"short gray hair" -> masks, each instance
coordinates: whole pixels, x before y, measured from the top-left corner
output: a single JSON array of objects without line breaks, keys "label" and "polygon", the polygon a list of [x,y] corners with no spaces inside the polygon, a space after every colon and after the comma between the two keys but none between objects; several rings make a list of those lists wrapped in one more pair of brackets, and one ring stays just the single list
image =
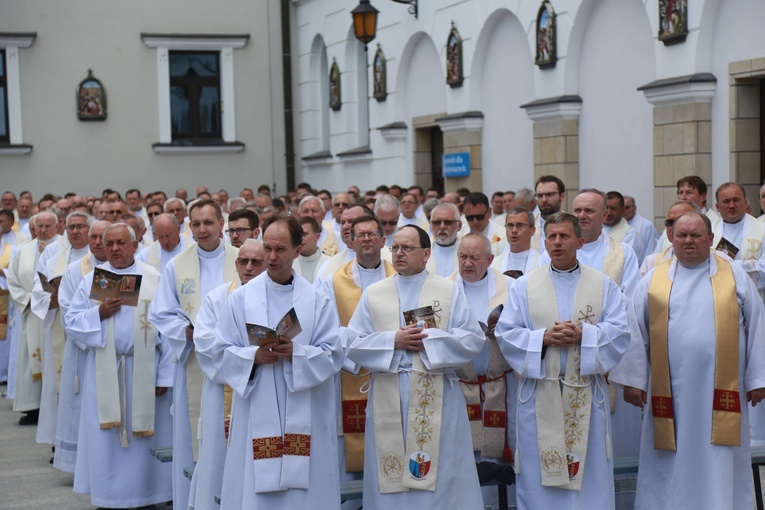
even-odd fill
[{"label": "short gray hair", "polygon": [[108,226],[104,231],[102,237],[102,242],[106,245],[106,237],[109,232],[114,229],[121,228],[126,228],[130,236],[131,242],[135,242],[137,238],[134,229],[130,226],[125,223],[119,222],[118,223],[114,223]]},{"label": "short gray hair", "polygon": [[298,208],[298,212],[300,213],[304,204],[312,200],[317,200],[319,203],[320,207],[322,211],[326,211],[325,207],[322,200],[318,197],[313,195],[305,195],[299,202]]},{"label": "short gray hair", "polygon": [[188,210],[187,204],[181,199],[176,197],[167,200],[164,204],[163,208],[164,212],[168,212],[169,205],[175,202],[179,202],[183,206],[184,210]]},{"label": "short gray hair", "polygon": [[488,256],[492,254],[492,250],[491,243],[488,238],[481,234],[477,233],[468,233],[460,240],[458,248],[458,252],[465,240],[474,239],[480,239],[484,247],[485,254]]},{"label": "short gray hair", "polygon": [[507,216],[512,214],[513,215],[518,215],[522,214],[526,216],[530,227],[535,227],[535,220],[533,212],[525,208],[520,207],[516,207],[507,212],[505,217],[505,221],[507,221]]},{"label": "short gray hair", "polygon": [[459,208],[455,205],[449,202],[442,202],[435,206],[431,212],[431,216],[437,209],[447,209],[452,213],[455,220],[460,220],[460,213]]},{"label": "short gray hair", "polygon": [[85,218],[88,227],[92,226],[95,220],[91,215],[82,211],[74,211],[69,214],[66,218],[66,223],[68,227],[69,223],[69,220],[74,217],[81,217]]},{"label": "short gray hair", "polygon": [[376,214],[381,207],[388,206],[395,207],[397,214],[400,214],[401,210],[399,202],[397,198],[391,195],[386,194],[378,197],[375,201],[373,212]]}]

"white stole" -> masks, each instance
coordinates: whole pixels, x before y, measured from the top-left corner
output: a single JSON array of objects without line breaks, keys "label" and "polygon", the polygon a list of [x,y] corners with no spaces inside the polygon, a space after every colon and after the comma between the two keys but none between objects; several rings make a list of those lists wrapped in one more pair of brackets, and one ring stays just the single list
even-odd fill
[{"label": "white stole", "polygon": [[[407,443],[404,447],[398,373],[373,373],[374,398],[373,403],[375,434],[375,447],[378,465],[378,481],[381,493],[405,492],[411,489],[434,491],[437,479],[443,397],[443,372],[430,371],[424,366],[419,353],[413,352],[409,407],[407,425]],[[394,331],[400,329],[402,322],[402,314],[395,277],[385,279],[369,287],[367,293],[371,318],[375,331]],[[423,285],[418,301],[418,307],[432,306],[436,314],[437,329],[447,330],[449,323],[452,293],[454,282],[429,273]]]},{"label": "white stole", "polygon": [[622,218],[617,224],[612,227],[608,233],[608,236],[615,241],[621,243],[630,228],[631,228],[625,218]]},{"label": "white stole", "polygon": [[[285,426],[282,430],[275,380],[275,364],[256,365],[254,387],[250,396],[250,416],[253,457],[255,493],[264,493],[297,488],[306,490],[309,486],[309,474],[311,431],[311,389],[296,391],[287,390],[285,397]],[[303,331],[293,339],[293,343],[310,344],[316,319],[316,293],[308,282],[300,276],[293,280],[292,301]],[[267,273],[263,273],[245,285],[244,314],[246,323],[275,327],[268,319]],[[284,373],[292,370],[291,362],[282,360]]]},{"label": "white stole", "polygon": [[[536,381],[536,405],[537,437],[542,485],[580,491],[586,460],[592,397],[592,376],[580,376],[580,345],[568,348],[565,376],[562,380],[559,375],[561,367],[560,348],[548,346],[544,360],[545,378]],[[550,266],[546,265],[530,273],[528,277],[527,303],[545,303],[545,306],[529,306],[532,329],[550,328],[558,320],[558,303]],[[579,327],[583,321],[592,324],[599,322],[603,308],[603,275],[598,271],[581,264],[579,281],[575,293],[571,321]]]},{"label": "white stole", "polygon": [[[132,410],[132,433],[134,437],[150,437],[154,435],[155,390],[156,378],[156,329],[148,320],[148,307],[157,290],[159,274],[146,264],[136,260],[137,274],[143,275],[140,289],[138,306],[133,309],[134,335],[133,353]],[[95,349],[96,390],[99,421],[101,430],[119,427],[121,447],[129,447],[126,426],[126,358],[131,355],[123,353],[117,362],[114,334],[114,315],[106,320],[106,342],[104,348]],[[117,364],[121,365],[118,376]],[[101,304],[98,300],[93,304]]]}]

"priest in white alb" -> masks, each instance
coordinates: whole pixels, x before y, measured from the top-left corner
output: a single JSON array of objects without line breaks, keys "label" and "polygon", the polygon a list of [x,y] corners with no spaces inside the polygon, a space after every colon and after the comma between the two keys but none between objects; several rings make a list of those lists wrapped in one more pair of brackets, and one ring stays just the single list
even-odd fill
[{"label": "priest in white alb", "polygon": [[[72,338],[66,338],[62,361],[55,435],[54,467],[65,472],[75,473],[82,393],[79,386],[84,383],[87,354]],[[70,263],[67,267],[58,290],[59,316],[64,329],[66,325],[65,319],[72,299],[83,278],[97,266],[107,261],[102,239],[104,231],[110,222],[102,220],[92,224],[88,233],[89,252],[80,260]]]},{"label": "priest in white alb", "polygon": [[202,410],[199,439],[200,447],[198,460],[191,482],[189,506],[197,510],[218,509],[215,498],[221,494],[222,479],[227,449],[228,435],[231,414],[232,390],[230,386],[224,384],[217,374],[212,361],[212,348],[214,344],[216,325],[230,293],[234,290],[246,284],[266,269],[262,243],[250,238],[241,244],[235,263],[238,278],[231,282],[225,282],[206,295],[195,324],[194,333],[194,347],[200,367],[205,375],[202,391],[201,402]]},{"label": "priest in white alb", "polygon": [[617,365],[630,343],[627,314],[620,289],[609,276],[578,262],[577,250],[584,242],[579,222],[572,214],[556,213],[546,218],[544,243],[551,262],[518,279],[511,290],[495,332],[505,358],[520,377],[518,397],[516,467],[516,494],[518,509],[592,508],[602,510],[615,507],[609,400],[604,374]]},{"label": "priest in white alb", "polygon": [[[262,239],[268,271],[231,293],[218,321],[212,361],[219,378],[233,389],[232,416],[221,495],[221,508],[260,510],[311,508],[336,509],[340,507],[339,480],[337,466],[337,425],[334,377],[342,366],[343,354],[338,332],[339,326],[330,300],[292,270],[292,263],[301,250],[302,228],[294,217],[281,217],[266,226]],[[302,331],[294,336],[278,335],[277,342],[248,335],[250,325],[275,329],[286,314],[293,308]]]},{"label": "priest in white alb", "polygon": [[157,289],[159,274],[150,266],[134,259],[138,243],[132,228],[122,222],[106,227],[103,237],[108,262],[100,266],[113,273],[142,276],[137,306],[128,306],[121,298],[107,298],[102,302],[91,300],[94,272],[89,273],[81,282],[70,304],[66,317],[66,331],[80,346],[88,351],[85,380],[81,383],[82,403],[74,484],[74,492],[91,494],[91,504],[109,508],[141,507],[168,501],[172,496],[171,465],[157,462],[150,453],[150,448],[166,446],[171,440],[170,396],[166,391],[172,384],[172,354],[148,320],[148,309]]},{"label": "priest in white alb", "polygon": [[348,327],[349,349],[347,355],[354,362],[373,373],[366,412],[363,503],[365,508],[413,509],[418,508],[482,508],[482,498],[474,458],[465,400],[456,380],[455,370],[471,360],[483,348],[485,337],[461,289],[453,282],[426,270],[426,265],[431,253],[429,236],[422,228],[409,224],[398,228],[391,247],[394,267],[398,274],[372,285],[364,292]]},{"label": "priest in white alb", "polygon": [[169,344],[177,361],[173,386],[173,501],[176,508],[187,509],[191,482],[184,475],[184,469],[193,466],[197,459],[199,420],[201,409],[201,395],[204,375],[196,358],[193,342],[194,325],[204,296],[226,281],[230,282],[237,278],[234,263],[239,249],[223,242],[221,238],[224,222],[220,206],[211,200],[203,199],[193,203],[189,209],[190,221],[189,225],[196,243],[190,243],[184,250],[169,261],[162,271],[162,276],[158,290],[149,310],[149,319]]},{"label": "priest in white alb", "polygon": [[658,265],[640,281],[633,298],[632,311],[639,327],[640,337],[634,339],[623,361],[611,374],[612,381],[625,385],[624,399],[645,410],[635,509],[677,508],[754,509],[754,493],[750,451],[748,402],[759,410],[765,394],[765,311],[755,286],[742,267],[710,250],[713,239],[711,223],[706,216],[694,212],[682,214],[674,223],[672,235],[675,257]]}]

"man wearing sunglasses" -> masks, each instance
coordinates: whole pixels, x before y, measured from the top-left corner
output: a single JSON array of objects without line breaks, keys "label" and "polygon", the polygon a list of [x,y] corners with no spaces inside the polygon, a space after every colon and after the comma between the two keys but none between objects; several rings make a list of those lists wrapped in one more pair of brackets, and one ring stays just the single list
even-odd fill
[{"label": "man wearing sunglasses", "polygon": [[231,291],[246,284],[264,271],[266,267],[262,243],[254,239],[245,239],[239,249],[235,264],[238,278],[231,282],[225,282],[206,295],[198,316],[194,331],[194,345],[200,366],[205,376],[202,392],[201,405],[203,410],[201,418],[203,435],[199,439],[200,444],[199,457],[191,482],[189,505],[199,509],[216,509],[215,497],[221,494],[223,471],[227,448],[221,446],[227,443],[231,412],[232,389],[223,384],[212,363],[212,346],[215,339],[215,326]]},{"label": "man wearing sunglasses", "polygon": [[492,247],[492,252],[495,256],[500,255],[507,245],[504,234],[501,227],[491,220],[491,213],[489,199],[485,194],[478,192],[472,192],[465,196],[463,210],[466,223],[460,232],[459,237],[462,237],[468,233],[478,233],[489,239]]}]

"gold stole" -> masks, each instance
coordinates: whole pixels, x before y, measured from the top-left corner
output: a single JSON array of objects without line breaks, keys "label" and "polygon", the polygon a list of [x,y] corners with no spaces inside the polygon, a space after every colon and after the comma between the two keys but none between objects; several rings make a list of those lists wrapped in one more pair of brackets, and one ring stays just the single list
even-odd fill
[{"label": "gold stole", "polygon": [[[0,289],[0,341],[6,339],[7,335],[9,304],[9,300],[10,292],[6,289]],[[7,269],[9,266],[12,247],[10,243],[5,243],[2,252],[0,255],[0,268]]]},{"label": "gold stole", "polygon": [[[155,294],[159,279],[159,273],[146,264],[136,261],[137,273],[143,274],[137,307],[132,307],[134,338],[133,351],[132,410],[132,436],[137,437],[152,437],[154,433],[155,392],[156,378],[156,329],[148,320],[148,307]],[[127,424],[126,363],[127,354],[116,355],[114,325],[114,316],[102,322],[102,327],[107,327],[105,348],[95,349],[95,382],[100,430],[120,427],[120,441],[123,448],[128,446]],[[120,364],[119,374],[117,368]]]},{"label": "gold stole", "polygon": [[[571,490],[580,490],[585,469],[590,422],[593,376],[580,376],[580,345],[567,348],[566,374],[561,382],[560,376],[560,348],[548,346],[544,360],[545,378],[536,381],[536,404],[537,438],[542,485]],[[529,306],[532,329],[550,328],[558,319],[557,297],[549,265],[528,273],[527,303],[545,303],[547,306]],[[580,266],[580,277],[575,293],[571,321],[579,327],[584,322],[596,325],[602,316],[604,283],[602,273],[586,266]]]},{"label": "gold stole", "polygon": [[[507,394],[506,377],[512,371],[501,352],[496,339],[487,337],[487,342],[490,349],[489,364],[486,376],[478,376],[472,362],[467,364],[456,371],[467,406],[467,411],[471,429],[473,449],[480,452],[482,457],[491,458],[505,458],[509,461],[510,454],[506,444],[507,421],[506,398]],[[495,292],[489,299],[489,313],[507,300],[508,290],[504,274],[490,267],[494,280]],[[483,413],[481,411],[481,402],[485,403]]]},{"label": "gold stole", "polygon": [[[233,393],[233,389],[227,384],[223,384],[223,397],[224,407],[223,405],[224,413],[224,435],[226,443],[228,445],[228,440],[230,428],[231,412]],[[240,286],[240,282],[238,278],[232,282],[227,291],[227,295]]]},{"label": "gold stole", "polygon": [[[711,444],[733,446],[741,446],[741,408],[738,372],[739,348],[739,312],[735,281],[730,263],[714,254],[717,270],[711,278],[715,325],[716,346]],[[648,290],[651,378],[651,403],[654,431],[654,448],[658,450],[676,451],[670,367],[668,352],[669,301],[673,282],[669,278],[669,272],[672,265],[672,260],[663,263],[655,269]]]},{"label": "gold stole", "polygon": [[[180,308],[184,310],[194,323],[201,304],[201,273],[197,243],[189,243],[191,244],[174,258],[176,287]],[[203,384],[204,376],[196,358],[195,351],[192,344],[185,364],[188,406],[192,441],[193,455],[196,461],[198,450],[198,423],[201,412],[201,389]],[[238,254],[238,248],[225,244],[225,258],[223,270],[223,282],[233,281],[238,278],[234,262]]]},{"label": "gold stole", "polygon": [[[373,405],[375,436],[375,447],[378,465],[378,482],[381,493],[405,492],[411,489],[434,491],[437,478],[443,398],[443,372],[428,372],[418,353],[413,352],[407,430],[407,444],[404,446],[399,381],[399,373],[375,373],[373,381],[374,395]],[[394,331],[400,329],[402,313],[395,278],[388,278],[370,286],[367,290],[371,318],[375,331]],[[453,282],[430,273],[424,283],[418,301],[418,307],[433,306],[438,329],[447,330],[449,322]]]},{"label": "gold stole", "polygon": [[619,223],[618,223],[612,227],[608,234],[610,238],[619,243],[622,242],[626,234],[630,228],[630,226],[625,218],[622,218]]},{"label": "gold stole", "polygon": [[[42,381],[42,351],[41,347],[42,321],[30,312],[31,289],[26,299],[25,307],[20,313],[27,314],[26,341],[31,373],[33,381]],[[36,273],[37,262],[42,251],[39,246],[45,247],[58,238],[54,237],[53,239],[46,241],[33,240],[23,246],[18,252],[19,262],[18,268],[19,278],[23,286],[28,283],[30,290]]]},{"label": "gold stole", "polygon": [[672,258],[673,255],[670,254],[670,250],[674,247],[670,244],[668,247],[656,254],[656,257],[654,258],[653,267],[657,267],[664,262]]},{"label": "gold stole", "polygon": [[332,257],[338,253],[339,251],[338,239],[334,231],[330,226],[330,228],[322,227],[326,234],[325,238],[320,247],[321,251],[328,256]]},{"label": "gold stole", "polygon": [[[366,408],[368,396],[367,392],[361,392],[361,388],[371,379],[371,373],[367,370],[362,369],[358,374],[353,374],[345,370],[340,371],[342,410],[342,431],[344,442],[346,472],[363,472],[363,468],[366,414]],[[333,274],[333,283],[335,299],[341,326],[346,327],[357,306],[362,294],[362,289],[354,282],[352,271],[356,259],[347,263]],[[396,272],[392,265],[386,261],[381,260],[387,277],[393,276]]]},{"label": "gold stole", "polygon": [[158,241],[151,244],[149,249],[147,253],[147,258],[146,262],[157,270],[161,272],[162,268],[161,259],[161,247]]}]

